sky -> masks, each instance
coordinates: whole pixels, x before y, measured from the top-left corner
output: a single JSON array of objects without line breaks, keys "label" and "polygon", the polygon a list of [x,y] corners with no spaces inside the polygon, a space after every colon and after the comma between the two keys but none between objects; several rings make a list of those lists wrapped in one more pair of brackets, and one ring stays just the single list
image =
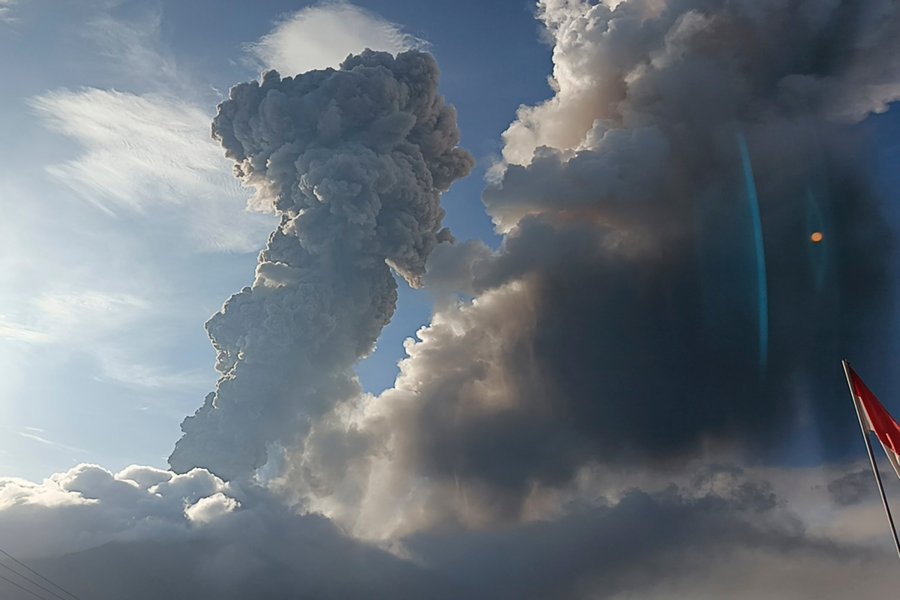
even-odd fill
[{"label": "sky", "polygon": [[[844,2],[676,0],[335,1],[0,0],[0,128],[0,398],[0,548],[25,559],[81,598],[314,597],[820,598],[879,597],[900,583],[838,360],[847,357],[895,414],[898,287],[896,244],[900,146],[900,11],[889,1]],[[889,493],[900,498],[900,486],[887,471]]]}]

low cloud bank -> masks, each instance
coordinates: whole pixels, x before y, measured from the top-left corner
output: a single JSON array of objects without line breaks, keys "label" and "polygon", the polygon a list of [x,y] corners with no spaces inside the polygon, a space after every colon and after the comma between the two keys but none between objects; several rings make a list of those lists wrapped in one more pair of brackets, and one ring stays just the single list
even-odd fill
[{"label": "low cloud bank", "polygon": [[[613,497],[580,495],[561,507],[565,516],[515,526],[471,531],[441,529],[419,532],[378,547],[354,538],[320,515],[298,515],[257,485],[240,490],[199,469],[184,475],[134,465],[115,475],[94,465],[81,465],[38,484],[9,479],[0,480],[0,530],[8,550],[80,597],[98,599],[281,598],[288,597],[395,598],[623,598],[627,597],[694,598],[720,594],[750,599],[764,592],[786,599],[877,597],[899,584],[883,534],[853,543],[813,530],[767,479],[732,467],[705,466],[687,481],[646,492],[633,488]],[[823,492],[820,507],[838,522],[849,509]],[[778,474],[804,487],[816,476],[803,470]],[[829,475],[838,482],[857,467],[850,465]],[[875,497],[868,500],[873,522],[881,519]],[[29,595],[0,587],[11,600]],[[857,523],[871,520],[855,513]]]}]

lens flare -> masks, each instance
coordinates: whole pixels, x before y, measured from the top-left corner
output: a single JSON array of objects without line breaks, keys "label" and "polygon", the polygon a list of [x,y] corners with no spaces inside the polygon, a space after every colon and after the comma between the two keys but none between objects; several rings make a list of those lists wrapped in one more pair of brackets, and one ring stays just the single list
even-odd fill
[{"label": "lens flare", "polygon": [[756,258],[757,276],[759,347],[759,363],[761,372],[765,371],[767,366],[768,346],[768,288],[766,270],[766,262],[760,210],[750,155],[746,140],[743,134],[739,132],[737,138],[744,177],[744,182],[753,225],[753,233]]}]

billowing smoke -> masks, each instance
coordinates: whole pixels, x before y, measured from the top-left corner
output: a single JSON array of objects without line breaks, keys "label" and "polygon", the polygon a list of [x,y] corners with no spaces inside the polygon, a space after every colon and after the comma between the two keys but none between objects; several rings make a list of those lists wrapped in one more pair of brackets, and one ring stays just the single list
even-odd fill
[{"label": "billowing smoke", "polygon": [[439,242],[451,239],[442,225],[441,193],[471,169],[474,160],[457,146],[460,138],[454,110],[437,94],[438,68],[430,55],[413,51],[396,55],[369,51],[346,60],[338,70],[329,69],[286,78],[271,70],[260,81],[236,85],[214,119],[213,134],[235,162],[235,172],[244,184],[256,189],[255,204],[276,211],[282,218],[260,257],[253,285],[232,296],[206,326],[217,353],[218,384],[196,415],[183,421],[183,435],[169,461],[175,471],[183,472],[200,465],[227,479],[246,477],[268,462],[270,448],[293,445],[303,435],[309,422],[333,408],[337,402],[361,394],[352,367],[370,351],[396,308],[396,285],[391,268],[414,286],[420,285],[428,255]]},{"label": "billowing smoke", "polygon": [[[562,518],[505,529],[477,532],[453,530],[419,532],[403,541],[410,561],[348,537],[321,515],[295,515],[259,487],[244,488],[226,483],[200,469],[182,475],[134,465],[115,474],[93,465],[82,465],[38,484],[0,477],[0,529],[6,550],[81,598],[101,600],[279,599],[297,597],[324,598],[634,598],[708,597],[809,599],[890,596],[898,581],[892,555],[835,535],[823,537],[783,507],[786,499],[754,475],[734,469],[704,469],[684,484],[657,491],[631,491],[612,501],[569,507]],[[868,537],[883,532],[875,498],[860,512],[840,501],[831,502],[825,489],[815,512],[828,515],[835,523],[851,522]],[[33,600],[36,596],[0,582],[3,600]],[[56,597],[5,570],[3,575],[46,598]],[[802,473],[784,472],[790,490],[806,484]],[[840,471],[836,486],[853,472]]]},{"label": "billowing smoke", "polygon": [[[402,597],[454,597],[450,594],[433,596],[431,578],[420,567],[348,537],[323,516],[294,514],[261,487],[229,484],[200,468],[180,475],[149,467],[132,466],[114,474],[96,465],[80,465],[37,484],[10,478],[0,478],[0,533],[4,538],[3,549],[78,597],[102,600],[143,600],[209,598],[230,599],[304,597],[327,598]],[[3,556],[5,582],[0,580],[0,595],[6,600],[64,597],[63,593]],[[13,581],[31,592],[12,586]]]},{"label": "billowing smoke", "polygon": [[[441,225],[440,193],[473,166],[461,149],[453,112],[436,93],[437,69],[428,55],[365,52],[330,70],[239,85],[221,106],[212,129],[260,205],[281,215],[252,282],[207,323],[223,377],[196,415],[187,419],[167,471],[135,466],[116,474],[86,464],[37,484],[0,478],[0,536],[8,549],[83,596],[102,599],[346,597],[441,598],[815,598],[888,597],[898,585],[878,503],[857,463],[800,468],[777,465],[784,431],[804,420],[839,453],[843,431],[853,432],[836,360],[878,352],[887,326],[889,238],[865,171],[867,141],[852,124],[900,97],[900,10],[887,0],[631,0],[599,3],[582,0],[542,0],[538,12],[554,42],[554,97],[539,106],[520,108],[483,199],[504,240],[496,252],[477,240],[455,245]],[[424,284],[443,296],[431,323],[410,340],[396,385],[375,399],[362,393],[351,368],[370,351],[395,308],[394,270],[413,285]],[[358,538],[379,538],[380,549]]]},{"label": "billowing smoke", "polygon": [[[900,11],[890,2],[627,1],[615,5],[570,0],[540,1],[539,14],[554,40],[554,97],[539,106],[522,108],[505,135],[504,161],[495,168],[483,199],[505,241],[497,253],[476,242],[438,248],[426,280],[476,297],[441,310],[409,349],[395,387],[348,417],[338,412],[316,426],[303,451],[292,455],[284,484],[290,489],[304,488],[313,505],[375,535],[449,521],[472,526],[528,518],[541,491],[569,485],[592,463],[625,468],[647,464],[663,471],[693,458],[715,455],[765,461],[776,459],[800,421],[829,441],[831,455],[841,455],[846,432],[852,434],[838,368],[842,355],[870,365],[884,346],[889,319],[889,237],[866,173],[865,140],[851,124],[900,97]],[[813,232],[824,234],[821,244],[810,241]]]}]

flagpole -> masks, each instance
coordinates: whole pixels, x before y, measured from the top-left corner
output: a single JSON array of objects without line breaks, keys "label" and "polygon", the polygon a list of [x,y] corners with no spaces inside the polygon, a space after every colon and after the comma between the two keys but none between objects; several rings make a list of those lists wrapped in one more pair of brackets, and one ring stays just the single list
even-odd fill
[{"label": "flagpole", "polygon": [[885,512],[888,520],[898,556],[900,556],[900,541],[894,523],[878,468],[875,459],[868,433],[863,423],[862,417],[859,406],[859,402],[852,382],[849,370],[849,364],[846,360],[842,360],[842,364],[849,389],[867,451],[873,473],[878,487]]}]

